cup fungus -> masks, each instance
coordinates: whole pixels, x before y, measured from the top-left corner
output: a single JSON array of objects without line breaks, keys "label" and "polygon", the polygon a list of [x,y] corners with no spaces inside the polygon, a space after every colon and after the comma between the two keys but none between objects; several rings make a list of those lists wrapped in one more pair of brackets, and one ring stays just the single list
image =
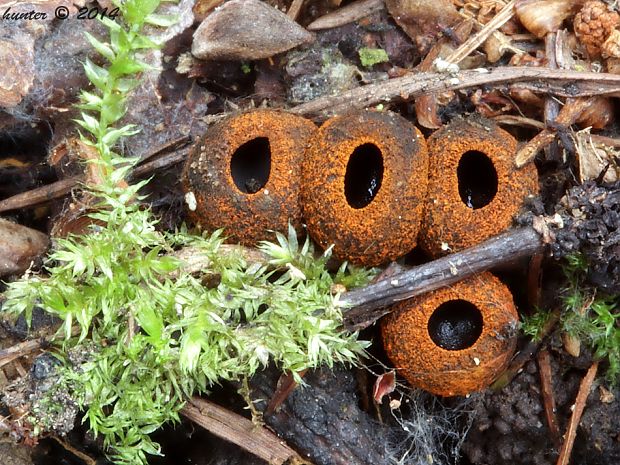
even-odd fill
[{"label": "cup fungus", "polygon": [[202,139],[193,149],[186,163],[182,176],[190,217],[193,221],[209,230],[223,228],[226,235],[233,241],[250,246],[261,240],[272,239],[272,231],[286,231],[289,222],[299,231],[301,224],[301,209],[299,201],[300,171],[307,144],[316,127],[311,121],[296,115],[280,111],[260,109],[246,112],[227,118],[210,128]]},{"label": "cup fungus", "polygon": [[486,272],[462,281],[450,287],[431,292],[396,304],[392,313],[383,320],[381,328],[385,351],[401,375],[412,385],[442,396],[466,395],[471,392],[480,390],[488,386],[507,364],[515,350],[518,318],[510,290],[491,274]]},{"label": "cup fungus", "polygon": [[416,244],[427,184],[428,162],[426,144],[420,132],[406,119],[394,113],[362,112],[332,118],[324,123],[314,136],[305,157],[302,175],[302,208],[310,236],[325,248],[334,244],[334,256],[358,264],[373,266],[401,256],[410,251]]},{"label": "cup fungus", "polygon": [[448,125],[437,131],[429,139],[429,157],[430,161],[428,193],[420,236],[420,245],[434,257],[474,245],[508,228],[527,196],[538,193],[538,182],[536,169],[531,163],[517,170],[514,163],[517,142],[511,135],[490,121],[479,118],[466,120],[458,117]]}]

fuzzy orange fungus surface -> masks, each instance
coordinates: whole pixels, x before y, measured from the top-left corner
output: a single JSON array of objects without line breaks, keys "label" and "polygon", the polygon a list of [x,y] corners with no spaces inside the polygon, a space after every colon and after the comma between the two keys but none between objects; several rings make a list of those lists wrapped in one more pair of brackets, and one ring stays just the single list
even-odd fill
[{"label": "fuzzy orange fungus surface", "polygon": [[190,219],[208,230],[223,228],[226,236],[232,241],[251,246],[261,240],[273,240],[273,231],[286,231],[290,221],[297,231],[301,231],[301,210],[299,198],[302,159],[310,138],[316,130],[314,123],[300,116],[280,111],[262,109],[245,112],[228,118],[211,127],[191,152],[184,169],[182,179]]},{"label": "fuzzy orange fungus surface", "polygon": [[329,119],[315,134],[305,158],[302,177],[302,202],[303,214],[311,237],[325,248],[334,244],[333,254],[339,259],[370,266],[378,265],[408,253],[416,244],[427,186],[428,160],[426,145],[421,133],[407,120],[396,113],[364,111]]},{"label": "fuzzy orange fungus surface", "polygon": [[400,375],[412,385],[442,396],[463,395],[486,388],[507,365],[515,350],[518,318],[511,293],[506,286],[490,273],[486,272],[462,281],[454,285],[407,300],[395,305],[392,313],[382,320],[381,328],[385,351]]},{"label": "fuzzy orange fungus surface", "polygon": [[472,246],[502,232],[510,227],[514,217],[519,211],[526,197],[538,194],[538,179],[535,165],[529,164],[518,170],[514,165],[517,142],[511,135],[490,121],[480,118],[463,119],[457,118],[429,137],[429,186],[419,243],[431,256],[435,257]]}]

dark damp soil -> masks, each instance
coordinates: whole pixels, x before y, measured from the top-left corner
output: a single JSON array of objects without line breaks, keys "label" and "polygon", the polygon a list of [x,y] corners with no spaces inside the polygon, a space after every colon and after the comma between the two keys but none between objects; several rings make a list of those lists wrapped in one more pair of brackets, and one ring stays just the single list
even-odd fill
[{"label": "dark damp soil", "polygon": [[[539,371],[535,361],[530,361],[516,378],[500,392],[486,392],[481,398],[475,409],[475,419],[463,446],[464,462],[476,465],[491,464],[556,465],[560,448],[552,442],[544,410]],[[583,465],[612,465],[620,462],[620,390],[611,388],[599,378],[591,390],[576,437],[571,463]],[[561,432],[565,431],[581,381],[592,361],[588,354],[575,358],[559,351],[550,350],[553,386],[558,424]]]}]

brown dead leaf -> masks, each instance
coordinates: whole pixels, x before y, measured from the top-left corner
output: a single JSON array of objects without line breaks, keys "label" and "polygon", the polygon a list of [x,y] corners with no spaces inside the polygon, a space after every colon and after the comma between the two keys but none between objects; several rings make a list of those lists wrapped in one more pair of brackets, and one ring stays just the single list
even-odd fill
[{"label": "brown dead leaf", "polygon": [[280,11],[259,0],[231,0],[210,14],[200,25],[194,34],[192,53],[195,57],[205,60],[256,60],[270,57],[314,40],[314,35],[303,28]]},{"label": "brown dead leaf", "polygon": [[435,39],[442,31],[455,25],[462,19],[451,0],[386,0],[386,6],[389,12],[398,25],[413,39],[421,53],[425,53],[433,43]]},{"label": "brown dead leaf", "polygon": [[575,147],[579,165],[579,175],[581,182],[598,179],[605,170],[606,171],[602,179],[605,182],[616,182],[620,177],[620,151],[616,148],[606,146],[602,144],[596,143],[592,140],[589,129],[585,129],[574,134]]}]

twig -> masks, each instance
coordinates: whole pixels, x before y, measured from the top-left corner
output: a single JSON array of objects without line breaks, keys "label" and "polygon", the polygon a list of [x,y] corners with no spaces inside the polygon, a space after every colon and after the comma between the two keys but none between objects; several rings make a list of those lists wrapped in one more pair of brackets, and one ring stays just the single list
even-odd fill
[{"label": "twig", "polygon": [[[0,201],[0,213],[15,210],[33,207],[65,196],[80,183],[84,183],[84,176],[77,176],[65,179],[22,193],[21,193]],[[185,160],[189,152],[189,148],[183,148],[171,153],[163,155],[137,166],[130,175],[130,179],[144,176],[160,169],[168,168]],[[149,156],[149,160],[154,156]]]},{"label": "twig", "polygon": [[490,118],[499,124],[517,126],[530,127],[541,130],[545,128],[545,124],[544,123],[534,119],[515,115],[500,115]]},{"label": "twig", "polygon": [[[545,52],[547,59],[547,66],[552,69],[558,69],[559,67],[557,59],[557,43],[556,39],[557,35],[554,33],[548,33],[545,37]],[[546,125],[550,124],[556,120],[559,114],[560,108],[560,104],[557,99],[550,96],[546,96],[544,104],[544,120]],[[561,152],[557,141],[551,141],[550,150],[550,158],[558,160],[561,156]]]},{"label": "twig", "polygon": [[83,180],[83,177],[73,177],[52,183],[23,193],[17,194],[4,200],[0,201],[0,213],[8,211],[32,207],[49,201],[58,198],[62,197],[70,192],[79,182]]},{"label": "twig", "polygon": [[542,249],[542,242],[538,233],[529,227],[506,232],[466,250],[452,254],[413,268],[405,272],[362,288],[345,293],[341,299],[345,305],[352,307],[344,311],[344,327],[350,330],[359,330],[369,326],[390,311],[386,307],[396,302],[452,284],[474,274],[479,273],[490,268],[534,253]]},{"label": "twig", "polygon": [[542,263],[544,257],[542,253],[537,253],[532,256],[528,265],[527,280],[527,293],[528,303],[531,308],[540,307],[542,274]]},{"label": "twig", "polygon": [[44,347],[48,342],[44,339],[40,338],[38,339],[28,340],[14,345],[6,349],[0,350],[0,367],[4,366],[16,359],[29,354]]},{"label": "twig", "polygon": [[514,5],[517,0],[512,0],[506,4],[502,10],[479,31],[460,46],[446,58],[446,61],[454,64],[458,64],[481,45],[497,30],[512,18],[514,14]]},{"label": "twig", "polygon": [[209,401],[194,397],[182,408],[181,412],[184,416],[220,438],[227,440],[273,465],[294,464],[310,464],[275,435],[263,427],[258,427],[249,420],[225,409]]},{"label": "twig", "polygon": [[608,147],[620,147],[620,139],[604,136],[591,134],[590,137],[591,139],[594,143],[604,145]]},{"label": "twig", "polygon": [[523,67],[499,67],[490,70],[486,69],[465,70],[454,75],[441,73],[413,73],[397,78],[356,88],[338,95],[322,97],[292,108],[291,112],[322,120],[338,114],[345,114],[353,110],[370,107],[382,103],[409,99],[436,92],[464,89],[473,87],[512,84],[538,92],[552,94],[565,97],[575,97],[601,95],[612,95],[620,93],[620,75],[605,73],[579,72],[568,70],[552,70],[543,68]]},{"label": "twig", "polygon": [[333,12],[327,14],[319,18],[306,27],[310,30],[318,30],[338,27],[358,20],[378,11],[385,9],[384,0],[360,0],[343,7]]},{"label": "twig", "polygon": [[68,451],[76,457],[80,459],[88,465],[96,465],[97,461],[91,457],[87,454],[77,449],[67,442],[55,435],[52,435],[52,438],[61,445],[64,449]]},{"label": "twig", "polygon": [[560,434],[556,416],[556,407],[554,394],[553,392],[552,377],[549,353],[547,349],[542,349],[538,355],[538,360],[545,413],[552,441],[558,448],[560,445]]},{"label": "twig", "polygon": [[516,375],[521,371],[523,366],[536,354],[545,338],[549,335],[559,321],[561,312],[556,308],[551,314],[549,319],[541,330],[540,339],[536,341],[530,341],[513,359],[509,366],[496,380],[491,387],[494,391],[499,391],[509,384]]},{"label": "twig", "polygon": [[[523,148],[519,150],[515,156],[515,166],[521,167],[532,161],[538,152],[555,140],[556,132],[553,128],[546,128],[529,141]],[[580,98],[576,99],[569,99],[559,113],[554,123],[555,127],[567,127],[575,123],[581,114],[587,109],[590,104],[590,100],[585,98]]]},{"label": "twig", "polygon": [[287,16],[294,21],[296,20],[303,6],[304,0],[293,0],[293,1],[287,12]]},{"label": "twig", "polygon": [[562,446],[558,460],[556,465],[567,465],[571,455],[578,426],[589,394],[598,368],[598,361],[596,361],[589,368],[580,385],[573,411],[565,436],[565,440]]},{"label": "twig", "polygon": [[[200,272],[205,272],[212,264],[208,256],[198,247],[187,246],[173,252],[171,255],[182,262],[179,272],[171,272],[170,278],[176,278],[180,272],[192,274]],[[217,251],[219,257],[227,257],[240,256],[246,261],[253,264],[258,263],[264,265],[269,264],[269,256],[263,252],[257,249],[235,244],[222,244]]]}]

